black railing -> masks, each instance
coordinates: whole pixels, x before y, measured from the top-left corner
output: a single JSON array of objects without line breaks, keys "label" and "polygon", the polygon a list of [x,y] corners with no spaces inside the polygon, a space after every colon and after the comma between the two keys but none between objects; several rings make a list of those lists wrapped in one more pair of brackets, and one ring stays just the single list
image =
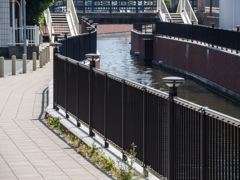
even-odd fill
[{"label": "black railing", "polygon": [[60,54],[64,56],[69,57],[78,61],[81,61],[85,59],[85,54],[92,53],[96,53],[97,47],[97,32],[95,28],[93,31],[88,31],[90,32],[86,33],[80,35],[69,37],[66,39],[59,40],[60,43],[62,43],[62,45],[60,48]]},{"label": "black railing", "polygon": [[197,25],[182,24],[176,23],[160,22],[156,22],[156,33],[159,34],[164,35],[175,38],[179,38],[183,40],[190,41],[194,41],[211,46],[223,49],[223,48],[227,50],[231,48],[231,51],[236,50],[237,54],[240,48],[240,32],[232,30],[221,29],[212,27]]},{"label": "black railing", "polygon": [[[186,179],[216,180],[221,179],[231,180],[240,178],[240,120],[225,115],[181,99],[177,97],[169,98],[168,94],[160,91],[107,73],[98,69],[91,67],[73,59],[56,53],[54,56],[54,107],[60,107],[66,112],[66,116],[71,115],[75,118],[77,122],[86,125],[92,131],[98,134],[105,140],[105,144],[110,143],[116,146],[124,152],[128,152],[131,148],[131,143],[135,142],[137,155],[136,158],[141,161],[144,167],[151,171],[167,177],[169,172],[173,175],[171,180]],[[169,139],[168,129],[169,125],[169,112],[172,112],[173,122],[171,126],[172,135]],[[170,156],[174,160],[171,169],[168,166],[168,160]],[[174,145],[174,150],[167,149],[170,142]],[[173,103],[173,109],[169,110],[169,102]],[[77,51],[74,47],[73,54]],[[77,36],[72,39],[80,39]]]}]

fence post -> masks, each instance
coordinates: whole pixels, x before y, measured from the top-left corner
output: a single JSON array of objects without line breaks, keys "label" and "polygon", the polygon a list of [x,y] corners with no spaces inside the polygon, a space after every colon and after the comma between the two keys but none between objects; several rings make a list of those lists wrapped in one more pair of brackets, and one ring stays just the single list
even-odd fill
[{"label": "fence post", "polygon": [[146,87],[144,86],[142,87],[143,95],[143,111],[142,109],[143,113],[143,175],[146,177],[148,177],[148,171],[146,169],[146,163],[145,165],[146,159]]},{"label": "fence post", "polygon": [[4,77],[4,57],[0,57],[0,77]]},{"label": "fence post", "polygon": [[94,136],[94,133],[92,131],[92,114],[93,98],[92,99],[93,96],[92,79],[93,75],[93,68],[95,68],[95,60],[99,58],[100,56],[101,55],[93,54],[87,54],[85,55],[86,57],[89,61],[89,136]]},{"label": "fence post", "polygon": [[68,89],[68,78],[67,80],[68,74],[68,58],[65,59],[64,68],[65,82],[65,117],[68,118],[69,118],[69,114],[68,116],[67,111],[68,113],[67,109],[68,109],[67,105],[68,105],[67,97],[68,91],[67,93]]},{"label": "fence post", "polygon": [[125,131],[124,125],[125,127],[124,118],[124,98],[125,84],[125,79],[123,79],[121,80],[122,86],[122,159],[123,161],[127,161],[127,157],[124,153],[125,145],[124,137],[125,139],[124,129]]},{"label": "fence post", "polygon": [[200,152],[201,162],[201,180],[205,180],[208,179],[207,174],[208,167],[207,164],[207,152],[208,154],[207,149],[207,139],[208,135],[207,137],[208,129],[206,127],[206,120],[205,109],[202,108],[201,111],[201,141],[200,148],[201,146],[200,150],[201,154]]},{"label": "fence post", "polygon": [[240,25],[235,26],[237,27],[237,33],[236,46],[236,52],[238,55],[238,45],[239,33]]},{"label": "fence post", "polygon": [[104,76],[105,76],[104,79],[104,136],[105,138],[104,143],[104,147],[107,148],[109,147],[109,143],[107,143],[107,86],[108,86],[107,82],[108,84],[107,79],[107,73],[105,73]]},{"label": "fence post", "polygon": [[40,53],[39,57],[40,55],[39,59],[40,63],[39,61],[40,65],[40,68],[43,68],[43,51],[40,51]]},{"label": "fence post", "polygon": [[27,71],[26,63],[27,55],[25,54],[22,55],[23,63],[23,73],[26,73]]},{"label": "fence post", "polygon": [[36,52],[33,52],[33,71],[36,71],[36,56],[37,56]]},{"label": "fence post", "polygon": [[193,43],[193,26],[195,21],[194,20],[190,21],[192,22],[191,31],[191,39]]},{"label": "fence post", "polygon": [[167,78],[163,78],[163,82],[166,83],[169,88],[169,92],[168,109],[168,180],[175,180],[177,176],[176,177],[175,171],[177,164],[174,162],[176,162],[175,151],[175,142],[175,136],[174,117],[174,113],[175,115],[174,108],[174,96],[177,96],[177,88],[179,85],[184,83],[184,78],[176,77],[165,77]]},{"label": "fence post", "polygon": [[53,82],[54,80],[53,86],[54,84],[53,89],[53,108],[57,110],[59,110],[59,107],[58,109],[56,102],[57,104],[57,94],[58,96],[57,91],[58,93],[57,89],[58,91],[57,86],[57,60],[58,60],[57,57],[57,53],[59,53],[59,47],[63,44],[59,43],[51,43],[50,46],[54,46],[55,48],[53,50],[53,54],[54,52],[53,57]]},{"label": "fence post", "polygon": [[215,23],[211,23],[212,27],[212,47],[214,47],[214,29]]},{"label": "fence post", "polygon": [[79,94],[78,96],[79,90],[79,62],[76,63],[77,68],[76,83],[76,109],[77,123],[77,127],[80,127],[81,126],[80,122],[79,113]]},{"label": "fence post", "polygon": [[16,56],[14,55],[12,55],[12,75],[16,75]]}]

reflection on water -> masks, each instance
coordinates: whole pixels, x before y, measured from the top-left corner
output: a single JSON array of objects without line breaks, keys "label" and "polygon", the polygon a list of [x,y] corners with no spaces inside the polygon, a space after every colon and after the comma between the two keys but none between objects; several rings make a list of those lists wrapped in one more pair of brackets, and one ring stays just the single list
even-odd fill
[{"label": "reflection on water", "polygon": [[[131,44],[128,43],[131,41],[130,35],[124,35],[120,36],[98,37],[98,50],[101,55],[101,69],[115,75],[146,85],[150,86],[162,91],[167,91],[168,89],[166,85],[162,83],[162,78],[169,76],[176,76],[175,74],[171,73],[151,67],[151,65],[147,65],[142,62],[137,61],[131,57],[130,52]],[[202,106],[206,106],[212,109],[240,119],[240,105],[225,98],[192,81],[187,79],[185,83],[178,88],[178,96],[189,101],[193,102]]]}]

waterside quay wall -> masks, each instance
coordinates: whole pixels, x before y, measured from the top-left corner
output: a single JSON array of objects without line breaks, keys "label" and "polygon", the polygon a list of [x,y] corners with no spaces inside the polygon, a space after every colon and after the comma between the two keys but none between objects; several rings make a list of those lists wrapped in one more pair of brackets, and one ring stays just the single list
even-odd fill
[{"label": "waterside quay wall", "polygon": [[[240,73],[239,69],[240,65],[240,55],[216,48],[202,44],[170,38],[148,34],[142,34],[137,32],[133,30],[131,33],[131,53],[133,56],[137,52],[139,52],[139,60],[146,60],[145,52],[152,50],[152,57],[147,57],[148,60],[151,59],[153,63],[162,67],[192,78],[208,86],[214,90],[240,102]],[[145,40],[146,38],[151,39],[153,44],[152,47],[148,47],[144,46]]]}]

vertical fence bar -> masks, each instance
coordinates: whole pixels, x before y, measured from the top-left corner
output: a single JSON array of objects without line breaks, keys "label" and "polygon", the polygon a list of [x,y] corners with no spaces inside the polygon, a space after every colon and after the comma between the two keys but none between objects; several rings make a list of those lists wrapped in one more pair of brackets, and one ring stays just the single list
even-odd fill
[{"label": "vertical fence bar", "polygon": [[68,118],[69,118],[69,116],[67,112],[68,112],[68,105],[67,107],[68,103],[67,95],[68,93],[68,58],[65,59],[64,68],[64,73],[65,87],[65,108],[64,106],[65,110],[65,117]]},{"label": "vertical fence bar", "polygon": [[148,172],[146,171],[146,167],[145,163],[146,161],[146,146],[147,148],[146,143],[146,125],[147,127],[146,120],[146,102],[147,104],[146,99],[146,87],[142,87],[143,97],[143,111],[142,109],[143,117],[143,161],[142,159],[143,163],[143,175],[148,176]]},{"label": "vertical fence bar", "polygon": [[208,129],[206,125],[206,120],[205,111],[206,110],[202,109],[201,116],[201,146],[200,150],[201,154],[200,153],[201,159],[201,180],[207,180],[208,178],[207,174],[208,166],[207,162],[208,160],[207,156],[208,150],[206,145],[208,144],[208,140],[207,142],[208,136]]},{"label": "vertical fence bar", "polygon": [[124,125],[125,127],[124,118],[125,120],[124,115],[125,115],[124,112],[124,99],[125,83],[125,79],[123,79],[121,80],[122,86],[122,159],[123,161],[127,161],[127,158],[125,154],[124,155],[125,143],[125,136],[124,131],[125,133],[125,129]]},{"label": "vertical fence bar", "polygon": [[90,66],[89,73],[89,136],[91,136],[91,137],[95,135],[92,131],[92,113],[93,99],[92,101],[93,93],[93,88],[92,90],[93,86],[92,83],[93,69],[95,66],[95,62],[93,59],[91,62],[90,60],[89,68]]},{"label": "vertical fence bar", "polygon": [[104,76],[105,76],[104,79],[104,135],[105,139],[104,143],[104,147],[107,148],[109,147],[109,144],[107,142],[107,94],[108,80],[107,73],[105,73]]},{"label": "vertical fence bar", "polygon": [[76,63],[77,68],[76,83],[76,111],[77,123],[77,127],[80,127],[81,126],[79,116],[79,63]]}]

